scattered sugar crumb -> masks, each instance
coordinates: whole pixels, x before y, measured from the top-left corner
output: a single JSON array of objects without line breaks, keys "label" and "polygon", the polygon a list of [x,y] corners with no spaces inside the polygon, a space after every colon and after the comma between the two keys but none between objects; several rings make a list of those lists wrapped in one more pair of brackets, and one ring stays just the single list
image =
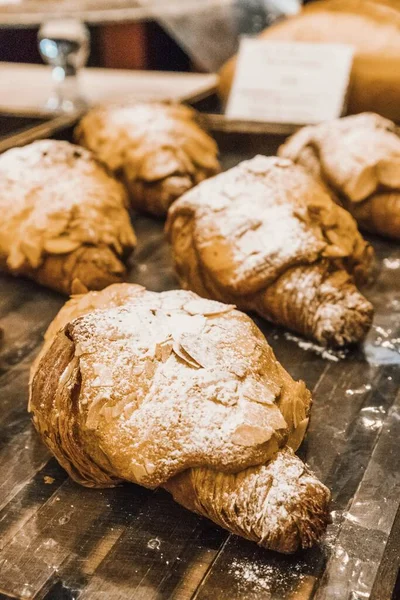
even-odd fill
[{"label": "scattered sugar crumb", "polygon": [[398,258],[385,258],[383,261],[384,266],[388,269],[392,270],[399,269],[400,267],[400,259]]},{"label": "scattered sugar crumb", "polygon": [[295,342],[300,348],[307,351],[310,350],[322,358],[328,360],[335,362],[345,359],[347,354],[345,350],[335,350],[329,349],[312,342],[306,340],[300,337],[296,336],[289,332],[285,332],[284,335],[285,339]]},{"label": "scattered sugar crumb", "polygon": [[239,586],[245,587],[251,586],[254,590],[267,592],[271,592],[273,587],[291,586],[301,581],[304,576],[302,572],[303,564],[296,564],[290,565],[289,570],[288,577],[284,577],[279,566],[271,564],[260,564],[254,561],[246,560],[234,559],[230,567],[230,571],[234,576]]},{"label": "scattered sugar crumb", "polygon": [[363,394],[367,391],[369,391],[373,388],[372,387],[370,384],[366,384],[359,387],[360,388],[352,389],[347,389],[346,391],[346,395],[352,396],[355,395],[359,395]]},{"label": "scattered sugar crumb", "polygon": [[161,546],[161,541],[157,538],[153,538],[148,541],[147,546],[150,549],[155,550],[159,550]]}]

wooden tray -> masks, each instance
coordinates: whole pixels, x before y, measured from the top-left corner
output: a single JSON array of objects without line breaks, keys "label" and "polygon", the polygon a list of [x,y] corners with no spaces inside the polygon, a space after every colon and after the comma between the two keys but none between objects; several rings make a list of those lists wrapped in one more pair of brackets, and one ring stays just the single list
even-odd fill
[{"label": "wooden tray", "polygon": [[[0,350],[0,599],[11,598],[58,600],[240,600],[366,600],[390,600],[399,566],[400,518],[400,477],[398,443],[400,436],[400,247],[373,237],[378,259],[376,283],[364,293],[374,302],[376,313],[373,327],[364,346],[340,353],[329,352],[257,319],[280,360],[294,377],[304,379],[313,393],[314,403],[310,428],[300,453],[333,493],[333,522],[321,547],[289,557],[268,552],[222,530],[207,520],[183,510],[165,491],[149,491],[132,484],[103,491],[84,489],[71,481],[42,444],[31,425],[26,409],[29,367],[38,350],[45,328],[65,301],[63,297],[26,280],[0,276],[0,326],[5,331]],[[139,241],[129,279],[157,291],[171,289],[177,286],[161,222],[145,217],[133,218]],[[220,133],[217,137],[225,169],[257,152],[274,153],[283,137]],[[57,123],[54,134],[67,139],[71,131]]]}]

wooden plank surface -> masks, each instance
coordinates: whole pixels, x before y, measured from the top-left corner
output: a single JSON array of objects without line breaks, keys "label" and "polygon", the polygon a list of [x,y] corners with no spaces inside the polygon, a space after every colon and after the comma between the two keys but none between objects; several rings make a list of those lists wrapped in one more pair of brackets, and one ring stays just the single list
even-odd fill
[{"label": "wooden plank surface", "polygon": [[[341,353],[327,352],[257,318],[258,322],[281,361],[295,378],[303,378],[313,391],[314,403],[310,428],[300,453],[333,492],[333,522],[321,547],[289,557],[274,554],[236,537],[178,506],[165,491],[152,492],[131,484],[104,491],[84,489],[70,481],[38,439],[26,413],[28,371],[46,327],[65,299],[29,281],[0,276],[0,325],[5,331],[0,351],[0,598],[30,598],[52,600],[137,600],[254,600],[361,599],[389,600],[399,564],[399,517],[400,481],[398,447],[400,415],[400,318],[400,247],[374,237],[372,241],[378,253],[377,280],[365,293],[375,303],[376,313],[373,327],[364,345]],[[139,241],[128,278],[158,292],[177,286],[161,222],[145,217],[133,218]],[[218,138],[225,168],[257,152],[272,153],[282,138],[219,133]]]}]

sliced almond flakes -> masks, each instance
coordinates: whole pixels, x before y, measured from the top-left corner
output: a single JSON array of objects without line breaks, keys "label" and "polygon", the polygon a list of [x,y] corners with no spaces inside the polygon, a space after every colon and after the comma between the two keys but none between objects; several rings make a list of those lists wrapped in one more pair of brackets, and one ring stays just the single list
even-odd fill
[{"label": "sliced almond flakes", "polygon": [[235,305],[225,304],[215,301],[208,300],[204,299],[195,299],[197,300],[192,300],[183,305],[183,309],[191,315],[215,316],[229,312],[235,309]]}]

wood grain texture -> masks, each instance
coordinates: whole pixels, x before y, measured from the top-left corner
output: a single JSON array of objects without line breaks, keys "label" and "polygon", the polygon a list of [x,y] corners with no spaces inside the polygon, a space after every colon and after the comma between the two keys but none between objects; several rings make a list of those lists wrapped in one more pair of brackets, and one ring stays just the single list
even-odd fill
[{"label": "wood grain texture", "polygon": [[[180,508],[165,491],[152,492],[131,484],[101,491],[81,488],[69,480],[41,443],[30,424],[26,411],[28,371],[45,329],[64,301],[62,297],[26,280],[0,276],[0,326],[5,330],[0,353],[0,598],[34,598],[38,600],[168,600],[288,600],[369,598],[389,598],[399,564],[398,548],[400,480],[397,446],[399,433],[400,335],[400,248],[377,238],[370,238],[378,254],[377,281],[365,293],[377,307],[373,327],[364,345],[339,354],[323,354],[322,350],[278,328],[256,319],[281,361],[294,378],[303,378],[313,392],[314,402],[310,428],[300,453],[333,492],[333,522],[322,546],[291,557],[274,554],[227,533],[210,522]],[[144,217],[133,217],[140,244],[132,260],[129,279],[158,292],[177,287],[162,222]],[[218,137],[225,169],[258,152],[273,153],[283,138],[219,132]]]}]

